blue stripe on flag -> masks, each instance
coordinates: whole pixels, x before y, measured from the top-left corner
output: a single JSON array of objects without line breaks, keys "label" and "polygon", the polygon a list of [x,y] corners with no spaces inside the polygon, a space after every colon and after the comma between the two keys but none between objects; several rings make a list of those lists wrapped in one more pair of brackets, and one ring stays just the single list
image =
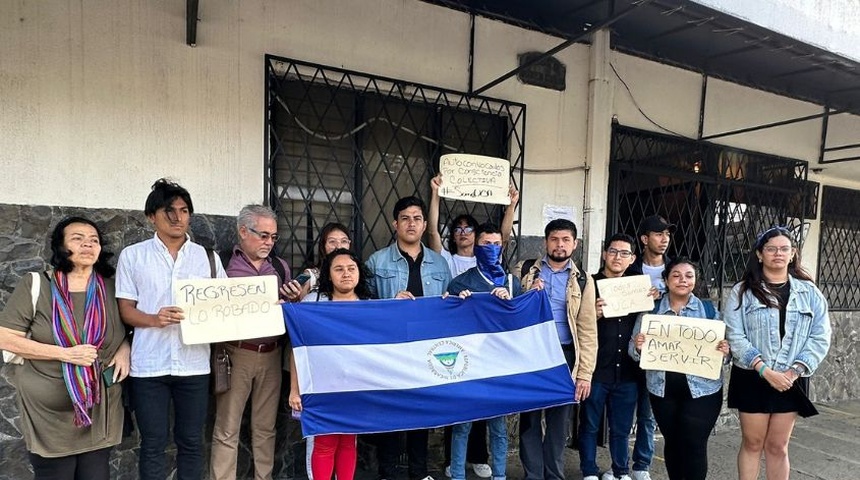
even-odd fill
[{"label": "blue stripe on flag", "polygon": [[326,302],[284,303],[283,310],[292,346],[371,344],[397,343],[458,336],[476,333],[492,333],[519,329],[552,319],[552,311],[545,291],[532,291],[510,300],[501,300],[489,294],[475,294],[470,299],[430,297],[407,300],[394,299],[351,302]]},{"label": "blue stripe on flag", "polygon": [[567,365],[563,364],[546,370],[431,387],[391,391],[365,391],[302,395],[303,411],[300,417],[304,436],[332,433],[371,433],[436,427],[495,417],[508,414],[573,403],[574,385]]}]

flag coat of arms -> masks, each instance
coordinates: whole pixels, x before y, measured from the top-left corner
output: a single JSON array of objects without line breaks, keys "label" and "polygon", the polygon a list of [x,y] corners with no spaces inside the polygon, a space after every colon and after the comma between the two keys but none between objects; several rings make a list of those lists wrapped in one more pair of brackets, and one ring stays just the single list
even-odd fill
[{"label": "flag coat of arms", "polygon": [[468,299],[434,297],[405,300],[394,299],[345,302],[312,302],[282,305],[295,359],[303,408],[301,419],[304,435],[339,433],[372,433],[437,427],[572,403],[574,399],[574,384],[560,346],[547,294],[542,291],[528,293],[511,300],[501,300],[488,294],[475,294]]}]

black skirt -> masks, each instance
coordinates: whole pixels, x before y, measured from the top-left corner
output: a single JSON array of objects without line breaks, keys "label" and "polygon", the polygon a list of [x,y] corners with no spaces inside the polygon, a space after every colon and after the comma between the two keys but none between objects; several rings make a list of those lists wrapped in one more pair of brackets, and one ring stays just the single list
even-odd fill
[{"label": "black skirt", "polygon": [[776,390],[764,379],[760,377],[756,371],[743,369],[733,365],[731,371],[727,403],[729,408],[734,408],[743,413],[763,413],[767,414],[796,412],[802,417],[808,417],[818,413],[812,402],[808,399],[809,377],[802,377],[796,380],[791,388],[785,392],[780,392]]}]

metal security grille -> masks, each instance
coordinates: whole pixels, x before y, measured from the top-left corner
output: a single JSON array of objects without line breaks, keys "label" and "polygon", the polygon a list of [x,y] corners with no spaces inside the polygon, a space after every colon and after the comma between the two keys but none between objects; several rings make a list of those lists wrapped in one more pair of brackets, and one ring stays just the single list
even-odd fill
[{"label": "metal security grille", "polygon": [[[266,176],[268,202],[278,213],[281,238],[276,250],[295,267],[315,264],[317,234],[327,222],[338,222],[350,227],[354,250],[364,257],[389,244],[393,237],[392,212],[395,202],[402,197],[414,194],[429,202],[431,177],[438,171],[439,156],[456,152],[508,158],[511,162],[513,181],[521,191],[526,106],[377,76],[267,55]],[[440,221],[443,225],[459,213],[470,213],[479,221],[501,222],[504,209],[495,205],[445,201],[440,204]],[[507,255],[515,255],[515,242]],[[518,221],[514,234],[519,237]]]},{"label": "metal security grille", "polygon": [[798,231],[798,240],[802,242],[803,219],[814,217],[817,185],[807,181],[807,162],[744,151],[707,143],[672,137],[616,126],[613,131],[610,170],[610,200],[607,232],[623,232],[637,236],[640,221],[647,216],[657,214],[678,226],[668,252],[671,257],[686,256],[698,263],[710,288],[717,289],[733,284],[742,276],[749,253],[758,233],[774,225],[790,226]]},{"label": "metal security grille", "polygon": [[818,285],[827,298],[832,310],[860,310],[860,214],[860,191],[834,187],[825,186],[822,195],[821,232],[819,246]]}]

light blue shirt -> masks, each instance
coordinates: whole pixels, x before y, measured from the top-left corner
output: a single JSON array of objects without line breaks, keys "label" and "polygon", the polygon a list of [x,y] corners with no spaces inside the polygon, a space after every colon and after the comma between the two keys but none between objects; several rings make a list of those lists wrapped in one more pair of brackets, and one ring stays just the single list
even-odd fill
[{"label": "light blue shirt", "polygon": [[[409,264],[400,252],[397,243],[393,242],[392,244],[372,254],[366,264],[371,274],[368,283],[372,297],[382,299],[392,298],[399,292],[407,289],[409,277]],[[448,264],[442,256],[422,244],[423,258],[421,265],[421,278],[424,297],[440,296],[446,291],[448,284],[452,278]]]},{"label": "light blue shirt", "polygon": [[748,289],[743,295],[743,302],[740,301],[740,283],[734,286],[729,296],[723,315],[727,326],[727,339],[730,345],[734,365],[749,370],[756,357],[760,356],[767,366],[777,371],[785,371],[796,362],[806,366],[805,376],[812,375],[828,352],[832,334],[827,302],[820,290],[811,282],[790,277],[790,293],[786,308],[785,335],[780,339],[779,308],[767,308]]},{"label": "light blue shirt", "polygon": [[[119,257],[116,274],[116,298],[137,301],[136,308],[147,314],[156,314],[162,307],[176,304],[173,294],[173,284],[175,280],[211,278],[209,259],[204,248],[188,239],[179,250],[175,261],[157,235],[150,239],[134,244],[123,249]],[[184,376],[208,374],[210,370],[209,357],[209,344],[186,345],[182,343],[180,326],[176,324],[164,327],[135,327],[131,353],[131,377]],[[227,278],[219,257],[214,255],[217,278]]]},{"label": "light blue shirt", "polygon": [[567,285],[570,278],[572,261],[568,261],[565,267],[558,271],[553,271],[547,262],[547,258],[545,255],[542,260],[542,266],[539,273],[539,278],[543,281],[545,290],[549,298],[553,315],[554,322],[557,330],[560,343],[565,345],[573,343],[573,338],[568,321],[567,302]]},{"label": "light blue shirt", "polygon": [[[698,398],[715,393],[722,387],[723,383],[721,370],[719,379],[709,379],[694,375],[685,375],[692,398]],[[643,315],[650,313],[662,315],[678,315],[671,309],[668,295],[664,295],[653,312],[647,312],[639,315],[633,329],[634,334],[630,341],[628,351],[631,357],[638,362],[641,354],[635,349],[635,335],[640,332]],[[645,370],[646,385],[649,392],[661,398],[665,396],[665,382],[666,372],[661,370]],[[682,307],[679,316],[692,318],[707,319],[707,313],[701,301],[695,295],[691,295],[687,305]],[[718,311],[713,319],[708,319],[714,321],[720,321]]]}]

